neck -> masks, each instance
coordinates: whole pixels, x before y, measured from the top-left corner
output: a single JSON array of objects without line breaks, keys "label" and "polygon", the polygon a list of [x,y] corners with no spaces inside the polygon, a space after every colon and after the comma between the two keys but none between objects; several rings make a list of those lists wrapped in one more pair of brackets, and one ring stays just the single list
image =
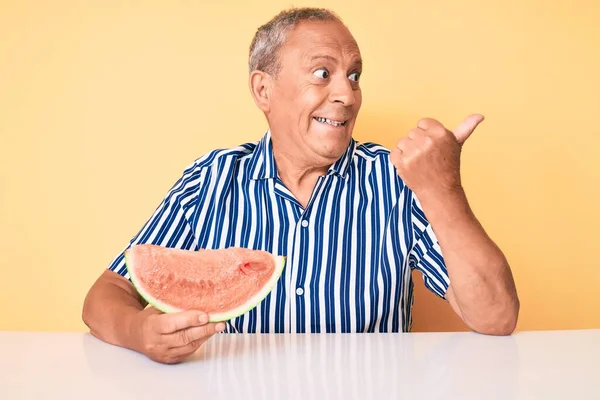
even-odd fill
[{"label": "neck", "polygon": [[292,193],[297,200],[301,203],[303,207],[306,207],[319,177],[326,174],[331,164],[312,164],[280,148],[273,141],[273,151],[278,173],[280,178],[284,184]]}]

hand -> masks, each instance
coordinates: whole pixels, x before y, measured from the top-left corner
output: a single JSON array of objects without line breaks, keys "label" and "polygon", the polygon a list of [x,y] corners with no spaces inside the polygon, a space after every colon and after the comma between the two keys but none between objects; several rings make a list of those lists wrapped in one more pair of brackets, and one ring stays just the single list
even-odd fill
[{"label": "hand", "polygon": [[391,161],[396,168],[398,174],[409,188],[419,196],[432,192],[440,195],[462,189],[460,174],[460,156],[462,145],[471,135],[475,129],[484,119],[483,115],[475,114],[465,119],[453,132],[449,131],[439,122],[433,119],[427,118],[422,119],[418,122],[417,127],[409,131],[407,137],[401,139],[391,153]]},{"label": "hand", "polygon": [[134,322],[134,329],[139,329],[136,336],[138,340],[138,351],[155,361],[167,364],[179,363],[192,354],[214,334],[225,329],[225,323],[208,323],[208,314],[197,311],[186,311],[177,313],[165,314],[153,307],[148,307],[137,315]]}]

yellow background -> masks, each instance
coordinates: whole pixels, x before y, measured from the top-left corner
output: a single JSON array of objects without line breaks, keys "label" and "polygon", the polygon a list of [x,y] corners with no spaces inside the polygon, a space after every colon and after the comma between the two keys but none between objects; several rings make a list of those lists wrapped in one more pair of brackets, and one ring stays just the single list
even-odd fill
[{"label": "yellow background", "polygon": [[[82,330],[81,305],[88,288],[159,203],[188,163],[211,149],[260,139],[266,128],[265,120],[253,103],[247,87],[247,51],[254,30],[281,9],[292,5],[287,1],[37,1],[0,1],[0,305],[0,330]],[[465,146],[463,160],[464,183],[474,210],[511,261],[521,300],[520,330],[543,329],[600,328],[600,256],[597,229],[600,225],[600,130],[597,123],[600,110],[600,3],[594,0],[524,1],[483,2],[478,0],[426,1],[327,1],[293,4],[328,6],[339,12],[358,40],[366,64],[362,81],[364,101],[355,136],[391,147],[422,117],[430,115],[451,128],[472,111],[488,117]],[[444,303],[423,290],[418,276],[414,331],[465,329]]]}]

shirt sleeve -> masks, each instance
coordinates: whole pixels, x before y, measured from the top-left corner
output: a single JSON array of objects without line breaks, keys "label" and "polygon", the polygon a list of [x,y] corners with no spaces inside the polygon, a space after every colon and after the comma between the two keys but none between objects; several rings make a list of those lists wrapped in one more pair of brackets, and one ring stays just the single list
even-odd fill
[{"label": "shirt sleeve", "polygon": [[444,299],[450,282],[446,266],[439,243],[431,225],[425,215],[417,198],[413,196],[412,207],[412,212],[414,239],[414,243],[409,255],[409,265],[422,273],[425,286],[436,295]]},{"label": "shirt sleeve", "polygon": [[187,250],[195,248],[197,242],[194,234],[194,230],[187,217],[193,213],[192,208],[196,201],[199,189],[199,184],[202,179],[202,170],[197,168],[192,165],[186,169],[182,175],[172,187],[151,216],[137,233],[113,260],[107,268],[130,280],[130,277],[125,264],[124,252],[132,246],[140,244],[151,244]]}]

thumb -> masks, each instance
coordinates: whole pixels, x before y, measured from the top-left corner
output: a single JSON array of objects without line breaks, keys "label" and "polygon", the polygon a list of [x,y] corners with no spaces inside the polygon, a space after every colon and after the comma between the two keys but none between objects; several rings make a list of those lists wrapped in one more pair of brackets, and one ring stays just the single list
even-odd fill
[{"label": "thumb", "polygon": [[484,120],[484,116],[480,114],[474,114],[469,116],[458,125],[454,131],[454,134],[458,142],[462,144],[469,138],[479,124]]},{"label": "thumb", "polygon": [[153,306],[151,305],[150,305],[143,310],[143,311],[147,313],[148,314],[164,314],[164,313]]}]

